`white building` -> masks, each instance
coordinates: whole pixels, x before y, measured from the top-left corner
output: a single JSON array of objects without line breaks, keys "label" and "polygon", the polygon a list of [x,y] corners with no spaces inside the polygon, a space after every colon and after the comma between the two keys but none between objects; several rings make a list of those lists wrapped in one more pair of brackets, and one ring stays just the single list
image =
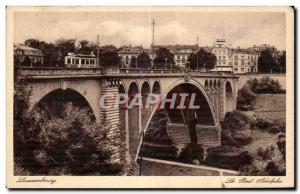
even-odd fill
[{"label": "white building", "polygon": [[72,53],[68,53],[67,57],[66,55],[65,58],[65,66],[68,67],[85,68],[96,68],[98,64],[98,61],[95,55],[94,54],[88,55],[78,54]]},{"label": "white building", "polygon": [[214,53],[217,59],[216,63],[216,67],[211,71],[230,72],[240,74],[251,72],[257,72],[258,60],[258,54],[256,51],[248,49],[242,49],[238,48],[236,49],[232,48],[227,44],[225,39],[217,39],[212,49],[212,53]]}]

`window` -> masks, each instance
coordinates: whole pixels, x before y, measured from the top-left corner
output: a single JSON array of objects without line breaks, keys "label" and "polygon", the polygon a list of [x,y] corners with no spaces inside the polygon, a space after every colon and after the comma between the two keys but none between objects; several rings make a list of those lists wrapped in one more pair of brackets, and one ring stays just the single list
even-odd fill
[{"label": "window", "polygon": [[89,59],[86,59],[86,64],[89,64],[90,63]]},{"label": "window", "polygon": [[236,62],[235,60],[235,66],[239,65],[238,64],[237,60]]},{"label": "window", "polygon": [[238,71],[238,68],[233,69],[236,71]]},{"label": "window", "polygon": [[78,63],[79,65],[79,59],[77,57],[75,61],[77,65]]},{"label": "window", "polygon": [[72,58],[72,64],[75,64],[75,60],[76,59]]},{"label": "window", "polygon": [[90,64],[94,64],[95,63],[94,60],[90,60]]},{"label": "window", "polygon": [[67,58],[67,64],[70,64],[71,63],[71,59],[69,58]]},{"label": "window", "polygon": [[81,59],[81,64],[85,65],[83,64],[85,64],[85,59]]},{"label": "window", "polygon": [[244,72],[244,68],[241,68],[241,71]]}]

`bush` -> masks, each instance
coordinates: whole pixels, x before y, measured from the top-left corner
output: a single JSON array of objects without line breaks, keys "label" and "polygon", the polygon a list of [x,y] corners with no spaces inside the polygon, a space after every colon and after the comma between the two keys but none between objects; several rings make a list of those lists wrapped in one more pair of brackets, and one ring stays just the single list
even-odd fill
[{"label": "bush", "polygon": [[97,123],[91,119],[90,114],[87,110],[83,108],[75,107],[71,104],[64,105],[62,118],[46,118],[38,111],[33,116],[32,130],[38,132],[34,143],[29,137],[24,137],[26,140],[26,150],[27,154],[21,156],[23,165],[23,167],[31,171],[32,175],[39,175],[43,174],[52,175],[111,175],[118,174],[122,169],[124,164],[121,162],[115,162],[111,155],[117,154],[111,149],[113,148],[122,149],[123,145],[116,139],[120,138],[118,131],[108,137],[109,125],[101,124]]},{"label": "bush", "polygon": [[254,120],[251,122],[251,126],[252,130],[254,128],[259,129],[265,131],[267,131],[274,134],[281,133],[279,132],[285,133],[286,127],[286,123],[284,122],[276,122],[268,121],[264,119],[259,118],[259,119]]},{"label": "bush", "polygon": [[207,164],[211,166],[213,166],[221,168],[237,170],[242,166],[251,164],[253,159],[252,158],[248,151],[245,151],[241,149],[231,146],[220,146],[222,147],[210,148],[207,151],[207,156],[205,162]]},{"label": "bush", "polygon": [[257,78],[251,79],[247,82],[247,83],[252,91],[257,94],[276,94],[285,93],[285,90],[282,89],[281,86],[277,80],[271,79],[271,78],[267,76],[268,77],[264,77],[258,80]]},{"label": "bush", "polygon": [[249,111],[254,109],[255,101],[256,103],[256,98],[255,94],[248,89],[249,88],[244,87],[238,91],[237,102],[237,109],[240,110],[245,111]]},{"label": "bush", "polygon": [[281,153],[283,157],[284,161],[286,158],[286,142],[285,135],[281,133],[282,134],[279,134],[277,138],[278,138],[278,139],[277,143],[276,141],[277,147]]},{"label": "bush", "polygon": [[179,160],[186,163],[194,163],[197,159],[199,163],[200,162],[204,159],[204,151],[201,145],[200,144],[190,143],[182,149],[179,155]]},{"label": "bush", "polygon": [[227,112],[223,121],[221,124],[222,130],[222,138],[221,136],[222,141],[222,145],[229,145],[239,147],[243,145],[249,144],[252,140],[251,138],[250,121],[246,116],[239,112],[235,111],[233,112]]},{"label": "bush", "polygon": [[286,172],[285,167],[285,161],[280,152],[276,147],[272,146],[271,146],[264,149],[263,148],[259,148],[257,152],[257,156],[256,157],[251,164],[245,165],[240,167],[241,175],[254,176],[284,176]]},{"label": "bush", "polygon": [[257,119],[256,120],[252,122],[252,127],[256,127],[260,129],[267,129],[269,128],[274,124],[270,122],[260,118],[259,118]]}]

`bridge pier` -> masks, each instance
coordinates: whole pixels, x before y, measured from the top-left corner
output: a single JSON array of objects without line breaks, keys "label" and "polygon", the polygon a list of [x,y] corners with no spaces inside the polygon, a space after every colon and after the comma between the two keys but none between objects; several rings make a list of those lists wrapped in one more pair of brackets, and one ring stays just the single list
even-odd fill
[{"label": "bridge pier", "polygon": [[220,84],[218,93],[219,93],[218,97],[219,105],[219,110],[218,117],[219,115],[219,120],[223,120],[223,119],[225,115],[225,105],[226,107],[225,100],[225,88],[224,83],[225,85],[224,81],[221,81]]},{"label": "bridge pier", "polygon": [[[106,107],[99,107],[100,109],[100,123],[107,124],[109,127],[108,137],[113,139],[119,136],[121,128],[120,127],[120,117],[119,106],[115,106],[115,103],[118,97],[118,84],[114,85],[108,80],[101,80],[100,83],[100,100],[101,98],[100,104],[100,106],[102,102]],[[112,161],[116,162],[120,162],[121,158],[120,151],[119,153],[120,148],[113,145],[111,145],[111,150],[113,151],[112,160]],[[105,98],[103,97],[105,94]]]}]

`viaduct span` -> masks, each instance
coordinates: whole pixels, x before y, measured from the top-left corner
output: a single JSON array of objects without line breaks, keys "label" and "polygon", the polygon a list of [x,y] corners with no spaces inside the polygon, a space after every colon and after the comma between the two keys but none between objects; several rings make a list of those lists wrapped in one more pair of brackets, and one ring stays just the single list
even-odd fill
[{"label": "viaduct span", "polygon": [[[32,92],[30,99],[30,112],[39,104],[42,104],[51,115],[55,115],[57,111],[57,103],[61,100],[75,101],[75,103],[86,103],[90,108],[97,122],[108,122],[111,126],[110,130],[114,132],[119,125],[123,126],[122,130],[126,130],[126,142],[131,158],[136,159],[141,139],[142,133],[147,130],[158,107],[153,106],[149,109],[145,109],[140,107],[136,107],[129,109],[124,105],[107,109],[100,108],[100,99],[102,95],[111,94],[116,94],[106,99],[105,103],[110,103],[115,101],[118,93],[123,93],[128,94],[129,99],[136,94],[140,94],[142,99],[145,99],[148,95],[152,93],[164,95],[169,95],[179,90],[187,92],[195,92],[199,94],[196,98],[196,103],[200,104],[200,109],[195,112],[198,116],[197,131],[198,141],[206,147],[211,147],[220,145],[220,134],[221,130],[219,122],[224,118],[225,113],[236,109],[236,103],[238,84],[237,86],[238,77],[232,74],[213,73],[203,72],[185,72],[177,70],[123,69],[89,69],[67,68],[22,68],[18,70],[20,74],[27,77],[29,81],[28,87],[30,87]],[[167,127],[171,137],[175,139],[174,142],[187,141],[186,125],[184,116],[178,112],[165,110],[168,118],[168,125]]]}]

